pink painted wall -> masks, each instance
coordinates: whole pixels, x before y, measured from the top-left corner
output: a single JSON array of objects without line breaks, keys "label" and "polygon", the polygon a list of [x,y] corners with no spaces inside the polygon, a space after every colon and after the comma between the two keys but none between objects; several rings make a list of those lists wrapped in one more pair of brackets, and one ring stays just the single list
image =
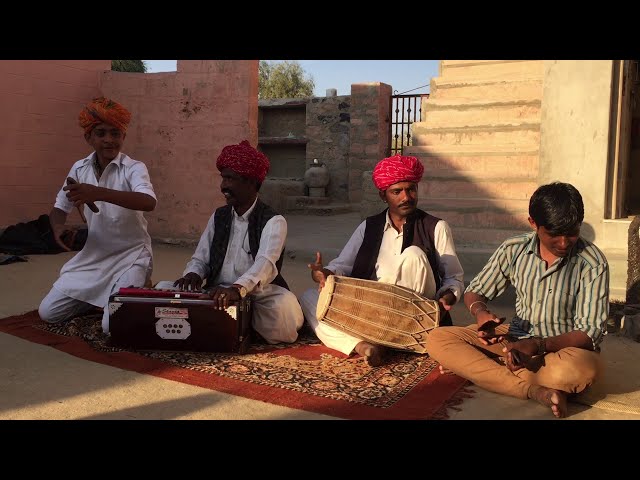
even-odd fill
[{"label": "pink painted wall", "polygon": [[[40,60],[36,61],[4,60],[0,62],[0,162],[0,227],[34,219],[51,210],[57,193],[73,163],[87,155],[92,150],[84,140],[81,129],[77,124],[78,113],[86,102],[100,93],[98,86],[102,72],[110,69],[110,60]],[[68,219],[72,222],[81,222],[76,212]]]},{"label": "pink painted wall", "polygon": [[[224,204],[219,188],[220,177],[214,162],[224,146],[247,139],[255,146],[257,142],[258,94],[258,61],[178,61],[178,71],[174,73],[140,74],[110,71],[110,60],[84,61],[0,61],[0,129],[3,133],[0,137],[0,227],[34,219],[51,209],[57,192],[72,163],[91,152],[77,124],[77,116],[83,105],[95,96],[104,95],[122,103],[134,115],[122,150],[133,158],[143,161],[149,169],[158,199],[157,210],[147,215],[150,233],[154,238],[184,240],[197,239],[214,209]],[[75,212],[69,221],[80,222]]]},{"label": "pink painted wall", "polygon": [[105,95],[123,103],[133,114],[123,151],[135,159],[143,161],[148,167],[158,200],[157,210],[147,215],[150,233],[155,239],[174,240],[197,240],[215,208],[224,205],[224,199],[219,191],[220,178],[215,162],[223,147],[247,139],[253,145],[257,145],[258,93],[258,61],[208,61],[178,60],[177,72],[148,74],[106,72],[102,77],[101,88]]}]

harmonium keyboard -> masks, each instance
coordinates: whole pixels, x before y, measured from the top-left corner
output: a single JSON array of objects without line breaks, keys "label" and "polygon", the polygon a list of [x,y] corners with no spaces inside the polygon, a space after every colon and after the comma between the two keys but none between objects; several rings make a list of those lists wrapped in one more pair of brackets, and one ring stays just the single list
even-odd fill
[{"label": "harmonium keyboard", "polygon": [[147,288],[120,288],[117,294],[111,296],[108,303],[110,340],[111,345],[118,347],[145,350],[189,351],[245,353],[250,343],[251,331],[251,303],[248,297],[232,303],[224,310],[219,310],[216,302],[209,299],[201,299],[203,292],[182,291]]}]

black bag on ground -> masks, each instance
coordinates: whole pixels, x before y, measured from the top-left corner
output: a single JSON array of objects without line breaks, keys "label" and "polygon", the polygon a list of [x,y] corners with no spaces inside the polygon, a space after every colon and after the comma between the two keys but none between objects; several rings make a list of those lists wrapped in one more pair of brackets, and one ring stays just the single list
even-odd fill
[{"label": "black bag on ground", "polygon": [[[42,254],[56,254],[64,251],[56,242],[53,236],[48,215],[43,214],[36,220],[24,223],[20,223],[8,227],[0,236],[0,252],[15,255]],[[87,239],[88,231],[85,227],[76,231],[68,230],[63,236],[63,240],[72,250],[77,251],[82,249]]]}]

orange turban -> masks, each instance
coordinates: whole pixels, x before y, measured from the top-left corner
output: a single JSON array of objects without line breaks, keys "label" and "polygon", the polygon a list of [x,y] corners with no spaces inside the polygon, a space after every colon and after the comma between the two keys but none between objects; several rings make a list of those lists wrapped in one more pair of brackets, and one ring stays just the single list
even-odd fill
[{"label": "orange turban", "polygon": [[123,132],[126,132],[129,123],[131,119],[131,114],[128,110],[118,103],[104,97],[98,97],[83,108],[79,115],[79,126],[84,129],[85,134],[90,133],[97,124],[106,123],[114,126]]},{"label": "orange turban", "polygon": [[380,161],[374,169],[372,176],[375,186],[380,190],[385,190],[390,186],[396,183],[405,181],[418,183],[422,177],[424,170],[422,163],[416,157],[408,156],[403,156],[398,154],[391,157],[386,158]]},{"label": "orange turban", "polygon": [[229,168],[240,175],[255,178],[262,183],[266,176],[270,166],[268,158],[261,152],[252,147],[247,140],[243,140],[240,144],[235,145],[231,145],[224,147],[216,162],[216,166],[220,171],[225,168]]}]

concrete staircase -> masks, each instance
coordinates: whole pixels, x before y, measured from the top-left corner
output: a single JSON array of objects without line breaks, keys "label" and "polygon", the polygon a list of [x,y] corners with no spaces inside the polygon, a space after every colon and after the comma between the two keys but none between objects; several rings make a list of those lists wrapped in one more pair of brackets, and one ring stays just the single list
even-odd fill
[{"label": "concrete staircase", "polygon": [[[443,60],[440,77],[432,79],[430,98],[423,101],[424,121],[412,125],[413,146],[405,147],[404,153],[420,158],[425,166],[424,179],[420,186],[420,207],[448,221],[452,228],[458,252],[465,269],[465,280],[469,281],[481,268],[498,245],[511,235],[528,231],[528,199],[538,185],[540,130],[540,114],[542,97],[543,61],[483,61]],[[610,267],[610,299],[625,301],[628,252],[624,249],[604,248],[618,243],[600,239],[599,245],[607,257]],[[617,221],[606,230],[613,238],[626,238],[629,221]]]},{"label": "concrete staircase", "polygon": [[[413,145],[404,148],[405,154],[419,157],[425,166],[425,174],[420,186],[420,207],[448,221],[452,228],[458,250],[475,265],[481,266],[498,244],[509,236],[530,230],[527,222],[529,197],[537,187],[540,137],[540,114],[542,95],[543,61],[490,60],[442,60],[441,76],[432,79],[431,94],[422,104],[424,121],[412,125]],[[479,257],[477,263],[470,257]]]}]

